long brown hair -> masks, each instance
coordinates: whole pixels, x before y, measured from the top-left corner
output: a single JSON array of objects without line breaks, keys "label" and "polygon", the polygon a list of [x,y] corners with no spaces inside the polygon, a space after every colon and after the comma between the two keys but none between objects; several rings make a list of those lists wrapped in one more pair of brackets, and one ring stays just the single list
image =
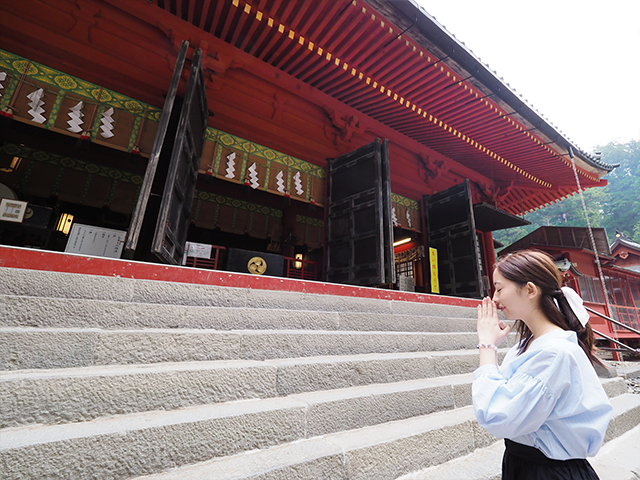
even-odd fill
[{"label": "long brown hair", "polygon": [[[560,288],[562,287],[562,277],[553,260],[547,253],[535,250],[524,250],[509,254],[499,259],[495,267],[504,278],[522,287],[531,282],[537,286],[541,292],[540,302],[539,306],[543,314],[554,324],[565,330],[571,330],[577,333],[579,343],[592,364],[603,364],[593,353],[594,345],[594,335],[589,322],[584,327],[574,313]],[[520,339],[518,354],[524,353],[534,335],[522,320],[517,320],[515,326]]]}]

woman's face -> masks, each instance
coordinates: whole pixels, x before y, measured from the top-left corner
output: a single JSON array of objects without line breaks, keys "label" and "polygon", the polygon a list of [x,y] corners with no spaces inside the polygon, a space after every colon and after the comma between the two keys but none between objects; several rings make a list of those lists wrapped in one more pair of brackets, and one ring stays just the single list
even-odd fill
[{"label": "woman's face", "polygon": [[507,319],[514,320],[523,318],[528,302],[524,292],[524,288],[517,284],[504,278],[499,271],[495,268],[493,275],[495,290],[493,298],[498,307],[504,314]]}]

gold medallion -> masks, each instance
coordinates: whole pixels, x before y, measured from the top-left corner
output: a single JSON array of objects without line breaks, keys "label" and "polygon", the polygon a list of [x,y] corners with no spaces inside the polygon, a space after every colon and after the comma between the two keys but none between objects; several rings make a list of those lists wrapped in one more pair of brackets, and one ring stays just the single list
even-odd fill
[{"label": "gold medallion", "polygon": [[249,273],[254,274],[261,275],[266,271],[267,267],[267,262],[262,258],[257,256],[250,259],[247,266]]}]

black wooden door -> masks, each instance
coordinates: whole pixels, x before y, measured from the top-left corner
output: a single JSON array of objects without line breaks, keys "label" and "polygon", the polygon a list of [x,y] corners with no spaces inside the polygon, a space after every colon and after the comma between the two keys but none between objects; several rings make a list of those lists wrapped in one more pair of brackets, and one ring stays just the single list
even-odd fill
[{"label": "black wooden door", "polygon": [[[145,173],[136,205],[133,212],[123,252],[124,258],[146,259],[151,243],[151,233],[157,217],[161,197],[166,179],[166,166],[169,160],[177,125],[177,115],[175,109],[177,91],[185,61],[189,43],[183,40],[180,48],[158,126],[156,135]],[[138,250],[148,250],[142,253]],[[145,232],[149,232],[145,238]]]},{"label": "black wooden door", "polygon": [[358,285],[374,285],[395,283],[395,270],[392,241],[391,200],[389,170],[388,141],[377,140],[349,153],[328,161],[327,172],[327,221],[326,280],[331,282]]},{"label": "black wooden door", "polygon": [[192,65],[178,125],[169,168],[151,249],[164,263],[181,264],[189,226],[195,188],[208,118],[208,111],[202,64],[202,52],[198,49],[194,54]]},{"label": "black wooden door", "polygon": [[462,183],[430,196],[423,196],[425,219],[426,246],[437,249],[440,293],[446,295],[480,298],[484,295],[481,272],[482,268],[482,260],[479,243],[477,239],[469,179]]}]

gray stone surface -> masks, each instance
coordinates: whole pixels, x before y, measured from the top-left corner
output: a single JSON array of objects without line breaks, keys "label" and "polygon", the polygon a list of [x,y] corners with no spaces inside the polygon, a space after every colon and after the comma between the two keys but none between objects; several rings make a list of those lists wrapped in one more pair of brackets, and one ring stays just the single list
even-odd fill
[{"label": "gray stone surface", "polygon": [[[477,366],[477,351],[441,352],[388,353],[280,359],[257,362],[249,360],[226,360],[206,362],[190,362],[137,365],[119,365],[33,371],[0,372],[0,401],[8,407],[0,412],[0,425],[9,426],[25,423],[54,423],[83,421],[101,416],[161,409],[168,409],[247,398],[260,398],[395,382],[472,372]],[[461,398],[468,397],[468,386],[460,386],[452,391],[459,404]]]},{"label": "gray stone surface", "polygon": [[630,430],[640,423],[640,395],[626,393],[611,399],[611,403],[613,407],[613,417],[609,425],[605,438],[605,442],[617,437]]},{"label": "gray stone surface", "polygon": [[137,280],[115,277],[54,272],[48,272],[0,267],[0,295],[44,297],[51,298],[88,299],[110,301],[191,306],[210,306],[244,308],[298,310],[343,312],[360,312],[384,314],[401,314],[475,318],[475,309],[471,308],[416,302],[403,302],[380,299],[255,289],[251,289],[147,280]]},{"label": "gray stone surface", "polygon": [[343,453],[340,448],[322,439],[310,439],[268,449],[249,452],[185,467],[171,471],[142,477],[137,479],[156,480],[297,480],[303,479],[324,480],[344,480],[346,476]]},{"label": "gray stone surface", "polygon": [[[435,376],[435,363],[433,355],[429,353],[395,353],[393,354],[378,354],[358,355],[335,357],[314,357],[306,359],[293,359],[271,360],[267,362],[278,367],[278,391],[280,395],[288,395],[298,393],[349,387],[353,386],[402,381]],[[454,373],[463,373],[463,369]]]},{"label": "gray stone surface", "polygon": [[[453,411],[440,413],[322,436],[269,449],[183,467],[164,473],[141,477],[137,480],[171,480],[180,478],[233,480],[246,479],[314,479],[319,478],[342,479],[393,479],[409,471],[419,469],[471,451],[479,442],[474,438],[473,413],[470,407]],[[319,466],[326,464],[327,459],[332,459],[331,468],[325,471],[326,476],[318,475]],[[302,463],[305,469],[296,469]],[[479,445],[485,446],[483,439]]]},{"label": "gray stone surface", "polygon": [[469,318],[446,317],[427,314],[428,315],[396,315],[350,312],[340,312],[338,314],[340,329],[345,330],[374,331],[414,331],[437,332],[475,332],[476,326],[476,321]]},{"label": "gray stone surface", "polygon": [[106,300],[62,298],[42,298],[30,296],[0,296],[0,326],[46,327],[155,328],[211,328],[224,330],[237,329],[306,329],[321,330],[435,332],[475,332],[475,320],[467,318],[450,318],[435,316],[418,316],[414,315],[398,316],[375,313],[273,309],[260,309],[247,307],[191,306],[166,304],[121,302]]},{"label": "gray stone surface", "polygon": [[610,362],[615,367],[618,372],[618,374],[627,378],[631,378],[640,376],[640,362],[636,361],[634,362],[628,361],[623,362]]},{"label": "gray stone surface", "polygon": [[[406,474],[447,480],[446,472],[458,465],[457,478],[495,478],[495,471],[481,466],[500,453],[501,445],[475,422],[471,401],[472,372],[477,368],[475,308],[387,300],[176,283],[0,268],[0,477],[5,478],[129,478],[143,475],[166,480],[181,478],[230,480],[349,479],[396,479]],[[614,405],[614,415],[606,440],[625,435],[640,423],[640,395],[628,394],[622,376],[600,380]],[[498,355],[501,359],[516,337],[511,334]],[[632,367],[623,367],[619,375],[639,376]],[[441,476],[421,476],[432,470]]]},{"label": "gray stone surface", "polygon": [[277,367],[254,361],[220,361],[216,362],[189,362],[153,365],[109,366],[43,371],[0,372],[0,426],[5,427],[33,423],[48,424],[85,421],[105,416],[147,411],[176,409],[191,406],[245,399],[276,397]]},{"label": "gray stone surface", "polygon": [[255,401],[236,402],[232,405],[203,406],[168,412],[157,412],[101,419],[81,424],[70,424],[55,426],[27,427],[5,430],[0,438],[0,465],[4,466],[3,479],[67,478],[80,479],[89,478],[120,479],[132,476],[153,473],[178,466],[288,442],[302,437],[304,430],[304,407],[294,400],[270,399]]},{"label": "gray stone surface", "polygon": [[0,327],[0,368],[6,370],[38,368],[64,368],[97,365],[219,360],[230,359],[256,359],[309,357],[313,356],[405,352],[421,352],[472,349],[477,341],[476,333],[380,332],[310,331],[304,330],[240,330],[224,331],[205,329],[161,329],[153,328],[130,330],[69,327],[69,328]]},{"label": "gray stone surface", "polygon": [[211,402],[221,402],[243,398],[254,398],[350,387],[354,386],[394,382],[470,372],[477,367],[477,351],[443,352],[392,353],[279,359],[256,362],[250,360],[167,363],[143,365],[117,365],[25,372],[0,372],[0,400],[9,407],[0,412],[0,425],[8,426],[23,422],[57,423],[67,421],[80,421],[102,416],[148,410],[167,409]]},{"label": "gray stone surface", "polygon": [[594,367],[597,373],[600,378],[614,378],[618,376],[616,369],[613,365],[606,361],[602,359],[602,365],[594,364]]},{"label": "gray stone surface", "polygon": [[391,313],[398,315],[418,315],[422,316],[426,315],[450,318],[464,318],[477,320],[477,313],[476,308],[433,303],[419,302],[391,301]]},{"label": "gray stone surface", "polygon": [[100,333],[99,329],[81,329],[48,331],[36,328],[16,327],[18,328],[0,328],[0,371],[28,369],[49,369],[88,366],[94,364],[94,357]]},{"label": "gray stone surface", "polygon": [[[617,388],[608,388],[608,393],[614,396],[611,400],[614,407],[614,414],[606,436],[606,442],[596,457],[589,460],[602,480],[638,480],[634,472],[640,473],[640,426],[636,426],[639,420],[633,418],[637,415],[638,402],[633,401],[632,395],[621,393]],[[476,439],[483,435],[490,446],[477,449],[472,453],[443,464],[413,472],[397,479],[399,480],[499,480],[501,476],[501,461],[504,450],[503,440],[498,441],[475,423],[474,428]],[[613,385],[612,380],[603,380],[603,385]]]},{"label": "gray stone surface", "polygon": [[622,394],[627,393],[626,383],[622,377],[614,377],[616,378],[604,379],[600,379],[602,385],[609,398],[612,398]]},{"label": "gray stone surface", "polygon": [[469,406],[457,410],[383,424],[352,431],[338,433],[325,437],[328,441],[339,446],[344,450],[347,464],[347,478],[356,480],[385,479],[394,479],[404,474],[436,464],[444,462],[469,452],[474,449],[473,412]]},{"label": "gray stone surface", "polygon": [[591,464],[596,471],[601,480],[638,480],[640,477],[640,425],[639,425],[607,443],[603,445],[600,451],[594,458],[589,460]]},{"label": "gray stone surface", "polygon": [[96,299],[112,301],[131,301],[135,284],[134,280],[115,277],[111,277],[92,275],[82,275],[59,272],[52,272],[13,268],[0,267],[0,295],[33,296],[37,297],[56,298]]},{"label": "gray stone surface", "polygon": [[369,426],[387,422],[425,415],[434,412],[452,409],[456,406],[452,387],[444,381],[437,379],[420,380],[342,389],[323,392],[314,392],[291,396],[307,405],[307,436],[311,437]]},{"label": "gray stone surface", "polygon": [[500,440],[485,448],[476,450],[469,454],[452,460],[446,463],[434,466],[399,477],[397,480],[501,480],[501,469],[502,457],[504,453],[504,443]]},{"label": "gray stone surface", "polygon": [[56,329],[49,328],[8,327],[0,329],[0,370],[67,368],[115,364],[133,364],[186,361],[203,361],[241,358],[241,335],[237,333],[205,330],[184,329],[178,330],[167,329],[115,330],[70,328]]}]

